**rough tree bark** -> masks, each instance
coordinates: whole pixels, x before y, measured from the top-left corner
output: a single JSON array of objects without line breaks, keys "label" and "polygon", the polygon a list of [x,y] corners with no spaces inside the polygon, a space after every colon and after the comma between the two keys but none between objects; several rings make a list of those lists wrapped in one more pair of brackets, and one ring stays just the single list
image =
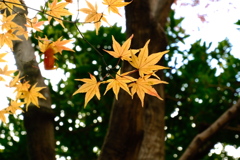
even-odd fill
[{"label": "rough tree bark", "polygon": [[[131,98],[127,93],[120,91],[119,96],[119,100],[114,102],[108,132],[105,139],[99,159],[100,160],[137,160],[135,159],[144,160],[148,159],[155,160],[163,160],[164,158],[164,101],[161,101],[154,97],[148,96],[145,97],[144,108],[142,108],[138,97]],[[134,34],[131,47],[135,49],[143,47],[147,40],[151,39],[149,47],[149,53],[154,53],[166,50],[167,42],[165,35],[164,28],[166,21],[170,11],[170,7],[174,0],[150,0],[144,1],[136,0],[126,7],[127,35]],[[160,96],[164,98],[164,88],[162,84],[155,87]],[[130,65],[124,63],[123,70],[128,71],[132,69]],[[163,77],[161,72],[159,77]]]},{"label": "rough tree bark", "polygon": [[210,139],[220,130],[224,127],[234,118],[238,115],[240,114],[240,100],[237,100],[239,101],[235,104],[220,116],[214,123],[201,133],[196,136],[192,141],[179,160],[190,160],[195,159],[194,157],[198,154],[200,147],[198,146],[201,146],[207,142]]},{"label": "rough tree bark", "polygon": [[[30,105],[28,111],[24,113],[24,124],[27,132],[28,148],[29,153],[28,154],[30,160],[55,160],[55,151],[54,128],[54,122],[53,124],[54,115],[51,106],[50,94],[48,88],[44,88],[41,93],[47,98],[47,100],[39,99],[39,103],[40,109],[33,105]],[[18,69],[21,73],[21,76],[25,76],[24,80],[29,81],[32,85],[37,83],[37,87],[48,87],[44,84],[44,80],[42,76],[38,67],[34,53],[34,48],[30,45],[32,44],[30,40],[26,40],[23,36],[18,37],[23,41],[13,41],[13,51],[16,62]],[[27,14],[27,11],[15,7],[12,14],[17,13],[19,14],[12,20],[19,25],[26,29],[24,25],[26,22],[26,18],[23,14]],[[25,5],[23,1],[20,2]]]}]

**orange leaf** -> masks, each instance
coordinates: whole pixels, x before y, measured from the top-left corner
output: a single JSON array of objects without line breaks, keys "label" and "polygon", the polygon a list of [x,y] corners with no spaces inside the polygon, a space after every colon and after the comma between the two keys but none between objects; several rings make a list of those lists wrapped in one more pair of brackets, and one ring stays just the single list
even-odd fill
[{"label": "orange leaf", "polygon": [[52,48],[48,48],[44,53],[44,67],[46,70],[50,70],[54,69],[55,58],[54,57],[54,50]]},{"label": "orange leaf", "polygon": [[86,107],[87,103],[92,99],[95,94],[100,101],[100,93],[99,88],[100,82],[97,82],[96,78],[93,75],[89,74],[91,79],[83,78],[85,79],[75,79],[79,81],[85,82],[78,90],[73,93],[73,95],[77,94],[78,93],[86,93],[85,98],[85,102],[84,107]]}]

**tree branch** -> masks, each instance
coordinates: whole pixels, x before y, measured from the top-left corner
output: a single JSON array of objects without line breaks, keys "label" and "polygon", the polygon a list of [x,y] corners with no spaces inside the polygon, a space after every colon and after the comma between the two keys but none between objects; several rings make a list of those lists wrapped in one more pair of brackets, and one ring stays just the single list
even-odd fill
[{"label": "tree branch", "polygon": [[192,141],[189,146],[182,155],[179,160],[192,160],[198,152],[199,148],[202,148],[198,146],[202,146],[208,140],[212,137],[228,123],[240,113],[240,98],[236,104],[235,104],[224,113],[209,127],[204,131],[196,136]]}]

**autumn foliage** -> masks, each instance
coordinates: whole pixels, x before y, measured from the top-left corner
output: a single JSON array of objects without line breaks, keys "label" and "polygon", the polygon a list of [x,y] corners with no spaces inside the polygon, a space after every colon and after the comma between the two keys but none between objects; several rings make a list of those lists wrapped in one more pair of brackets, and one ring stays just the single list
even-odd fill
[{"label": "autumn foliage", "polygon": [[[131,49],[131,42],[134,36],[132,34],[122,45],[115,40],[114,36],[112,36],[113,45],[113,51],[104,50],[106,53],[120,60],[131,64],[134,69],[128,72],[122,73],[120,68],[117,73],[113,74],[103,75],[104,79],[99,80],[93,75],[89,73],[90,78],[75,79],[84,83],[72,94],[74,95],[78,93],[86,93],[84,106],[86,107],[89,101],[95,96],[100,100],[101,96],[99,88],[100,85],[106,85],[105,94],[112,89],[116,99],[118,99],[118,94],[121,88],[128,93],[132,98],[135,94],[140,98],[143,107],[145,94],[148,94],[162,100],[162,99],[152,85],[163,83],[166,84],[167,82],[161,80],[155,73],[159,70],[168,68],[157,64],[162,57],[167,51],[155,53],[149,55],[148,50],[149,39],[142,48],[136,49]],[[1,10],[5,9],[1,21],[2,21],[1,28],[2,32],[0,35],[0,47],[6,46],[12,49],[13,47],[13,41],[23,41],[28,39],[29,32],[28,32],[27,28],[36,32],[41,32],[40,27],[44,27],[44,24],[53,20],[59,22],[64,29],[64,23],[68,23],[61,18],[65,16],[73,15],[69,10],[65,8],[69,3],[74,3],[70,0],[67,0],[63,2],[59,2],[56,0],[48,1],[44,9],[38,11],[46,15],[48,21],[39,21],[37,17],[31,18],[26,16],[26,29],[16,24],[13,20],[19,13],[13,13],[14,6],[25,10],[26,6],[20,0],[10,0],[1,2],[0,1]],[[12,53],[0,53],[0,64],[2,68],[0,68],[0,81],[4,83],[6,77],[14,77],[11,81],[7,83],[6,87],[11,87],[15,89],[16,98],[10,100],[10,105],[0,111],[0,120],[4,122],[6,121],[5,114],[15,114],[16,110],[24,110],[21,108],[24,104],[26,106],[25,110],[27,111],[29,105],[33,104],[38,107],[38,98],[47,99],[39,92],[45,87],[37,87],[37,84],[31,85],[25,79],[25,77],[21,77],[21,73],[19,71],[13,76],[12,74],[17,71],[8,70],[8,64],[2,65],[5,63],[9,63],[4,59],[4,56]],[[35,37],[38,41],[38,47],[40,51],[40,55],[45,55],[43,60],[45,69],[50,70],[58,68],[55,62],[57,58],[56,54],[61,55],[63,50],[73,52],[75,51],[65,45],[73,40],[61,40],[65,38],[60,36],[57,40],[53,40],[45,35],[45,37]],[[79,24],[91,23],[95,26],[97,35],[102,22],[108,23],[104,12],[99,12],[98,4],[93,4],[86,0],[87,7],[79,8],[78,11],[86,14],[85,20],[82,22],[67,22],[69,23],[73,23],[76,27],[83,39],[87,41],[82,35],[78,27]],[[107,14],[111,13],[120,15],[118,8],[127,5],[132,2],[125,2],[122,0],[102,0],[102,5],[105,6]],[[138,73],[138,77],[133,77],[132,73]],[[6,11],[10,11],[10,15],[6,15]]]},{"label": "autumn foliage", "polygon": [[[156,71],[167,68],[156,64],[166,52],[161,52],[148,55],[148,46],[149,40],[144,47],[138,50],[132,50],[128,48],[130,48],[131,40],[133,36],[131,36],[122,46],[117,42],[115,40],[113,36],[113,47],[114,51],[110,51],[104,50],[115,58],[119,58],[128,62],[136,69],[122,74],[120,69],[115,76],[110,75],[111,78],[105,81],[98,82],[94,76],[90,74],[90,79],[76,79],[80,81],[85,82],[73,95],[80,93],[86,93],[85,100],[85,107],[91,98],[92,99],[95,94],[99,100],[100,98],[99,85],[104,83],[108,83],[105,93],[109,90],[112,89],[115,95],[116,99],[118,99],[118,95],[120,88],[126,91],[129,95],[133,97],[135,93],[137,94],[140,99],[143,107],[144,101],[145,93],[156,97],[161,100],[162,99],[157,92],[152,86],[157,84],[164,83],[166,84],[167,82],[161,80],[155,73]],[[139,77],[137,80],[130,75],[135,72],[139,72]],[[134,55],[139,51],[139,56]],[[150,78],[151,76],[156,78]]]}]

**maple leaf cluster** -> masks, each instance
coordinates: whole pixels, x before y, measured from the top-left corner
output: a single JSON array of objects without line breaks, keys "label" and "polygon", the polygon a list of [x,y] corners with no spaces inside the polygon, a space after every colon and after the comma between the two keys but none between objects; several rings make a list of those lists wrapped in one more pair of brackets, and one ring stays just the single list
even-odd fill
[{"label": "maple leaf cluster", "polygon": [[6,44],[8,47],[12,49],[13,47],[13,40],[20,40],[21,42],[21,39],[16,36],[20,35],[24,35],[24,36],[27,40],[28,36],[23,28],[12,21],[14,19],[17,14],[13,14],[9,16],[6,16],[6,11],[3,15],[2,13],[3,18],[2,16],[1,22],[2,24],[0,28],[4,32],[0,34],[0,48],[4,45]]},{"label": "maple leaf cluster", "polygon": [[55,59],[58,59],[54,56],[57,52],[58,53],[62,54],[62,51],[65,50],[74,52],[75,51],[65,46],[63,46],[72,41],[73,40],[62,40],[61,42],[62,37],[61,37],[56,41],[52,41],[48,40],[47,36],[44,37],[46,38],[38,38],[40,52],[41,51],[43,55],[44,53],[44,66],[46,70],[48,70],[57,69],[54,66]]},{"label": "maple leaf cluster", "polygon": [[[132,98],[136,94],[140,98],[142,106],[144,105],[144,101],[145,93],[156,97],[161,100],[162,99],[153,87],[153,85],[164,83],[168,83],[162,80],[154,73],[160,70],[168,68],[157,64],[162,57],[167,51],[155,53],[148,55],[148,45],[150,41],[147,41],[143,48],[139,49],[130,49],[131,41],[133,36],[132,34],[121,46],[112,35],[113,47],[113,51],[105,50],[104,51],[115,58],[130,63],[135,70],[123,73],[122,74],[120,69],[115,75],[110,75],[112,78],[103,81],[98,81],[96,77],[90,74],[90,78],[76,79],[85,83],[72,94],[74,95],[78,93],[86,93],[85,98],[85,107],[95,95],[100,101],[101,95],[98,87],[103,84],[108,84],[104,93],[105,94],[112,89],[117,100],[118,98],[118,94],[121,88],[128,93]],[[58,0],[48,1],[47,6],[38,11],[47,17],[47,21],[38,20],[37,16],[30,18],[25,15],[26,23],[24,27],[17,24],[13,21],[14,19],[19,13],[14,12],[14,8],[17,7],[23,10],[29,8],[17,0],[0,1],[0,8],[2,11],[2,15],[0,29],[0,48],[7,45],[12,51],[13,47],[13,41],[20,41],[27,40],[29,32],[27,29],[34,30],[37,32],[41,32],[41,28],[48,22],[55,20],[65,29],[64,23],[69,21],[64,21],[61,17],[73,15],[69,10],[65,8],[69,3],[73,3],[73,0],[65,0],[65,2],[59,2]],[[2,58],[8,54],[6,53],[0,53],[0,82],[5,82],[7,77],[12,77],[12,79],[6,87],[16,88],[14,92],[16,95],[15,99],[10,99],[9,106],[1,110],[0,111],[0,120],[6,122],[5,114],[15,114],[17,110],[22,110],[21,106],[25,105],[27,112],[29,104],[33,104],[39,108],[38,98],[47,99],[39,92],[46,87],[37,87],[37,84],[31,85],[29,81],[24,81],[24,77],[20,77],[20,72],[15,76],[11,75],[17,71],[8,69],[8,65],[1,65],[8,62]],[[75,51],[65,46],[73,40],[62,40],[62,36],[55,41],[45,36],[44,38],[38,37],[38,47],[40,51],[44,56],[44,66],[46,70],[56,69],[55,65],[56,55],[58,52],[61,56],[63,50],[73,52]],[[78,19],[71,23],[75,25],[80,34],[82,35],[76,24],[94,23],[97,35],[102,22],[102,21],[108,23],[105,12],[98,12],[99,4],[92,4],[88,1],[86,1],[87,7],[79,9],[77,10],[86,14],[85,21],[80,23]],[[124,2],[124,0],[101,0],[102,4],[108,13],[112,13],[120,15],[118,8],[127,5],[132,2]],[[131,77],[131,74],[136,72],[140,73],[138,78]]]},{"label": "maple leaf cluster", "polygon": [[[98,6],[97,4],[93,5],[90,2],[86,1],[88,8],[83,8],[78,10],[88,15],[86,16],[85,20],[85,23],[94,23],[96,30],[96,34],[98,34],[98,31],[101,25],[101,21],[108,23],[104,13],[102,12],[98,12]],[[109,13],[112,12],[121,16],[118,10],[118,7],[122,7],[127,5],[132,2],[123,2],[123,0],[103,0],[102,4],[105,5],[107,5],[108,11]]]},{"label": "maple leaf cluster", "polygon": [[[154,96],[161,100],[162,99],[157,92],[153,87],[153,85],[160,84],[167,84],[167,82],[162,80],[154,73],[159,70],[166,69],[168,68],[157,64],[165,53],[169,51],[160,52],[149,55],[148,50],[148,45],[151,40],[147,41],[143,48],[136,50],[130,49],[131,41],[133,35],[126,40],[122,46],[117,42],[112,35],[113,45],[113,51],[103,50],[105,51],[115,58],[118,58],[122,60],[128,61],[135,69],[131,71],[122,74],[120,70],[116,73],[115,78],[109,79],[105,81],[99,81],[90,73],[90,79],[86,78],[82,79],[77,79],[75,80],[84,82],[84,84],[76,91],[72,94],[74,95],[78,93],[86,93],[85,98],[85,102],[84,106],[86,107],[87,103],[95,96],[100,100],[100,93],[99,88],[100,84],[108,83],[104,95],[108,90],[112,89],[115,96],[118,101],[118,95],[120,88],[127,92],[133,98],[134,94],[136,93],[140,99],[143,107],[144,105],[144,100],[145,94],[150,94],[148,95]],[[135,72],[139,72],[139,78],[137,79],[129,75]],[[138,56],[135,54],[138,53]]]},{"label": "maple leaf cluster", "polygon": [[[13,77],[13,78],[6,87],[15,88],[14,93],[16,93],[16,97],[13,101],[13,99],[10,100],[10,105],[7,107],[1,110],[0,111],[0,120],[4,122],[5,123],[6,122],[6,118],[5,115],[10,114],[15,114],[17,109],[18,110],[24,111],[21,108],[25,103],[26,107],[26,112],[28,109],[28,107],[31,103],[38,107],[39,107],[38,101],[38,97],[39,98],[47,99],[40,93],[41,90],[45,88],[46,87],[36,87],[37,84],[36,84],[32,86],[29,83],[29,81],[22,82],[19,80],[23,79],[23,77],[19,78],[20,76],[20,72],[15,76],[10,75],[15,72],[17,71],[15,70],[8,70],[8,68],[6,64],[3,70],[0,67],[0,75],[7,76]],[[0,62],[4,62],[6,61],[2,59],[2,57],[7,54],[0,54]],[[5,79],[1,76],[0,77],[0,81],[5,81]]]},{"label": "maple leaf cluster", "polygon": [[[21,9],[25,10],[22,3],[18,0],[10,0],[6,1],[0,2],[0,10],[6,9],[11,13],[7,17],[6,11],[2,14],[3,18],[1,20],[2,24],[0,29],[5,32],[0,34],[0,48],[6,45],[11,49],[13,48],[13,41],[18,41],[16,40],[22,41],[22,37],[21,39],[20,36],[24,37],[27,41],[29,32],[24,28],[16,24],[13,20],[18,14],[13,12],[15,7],[21,8]],[[54,65],[56,57],[53,55],[57,53],[62,53],[62,50],[73,51],[69,48],[63,46],[72,40],[66,40],[60,41],[61,37],[55,42],[50,42],[46,36],[44,39],[39,38],[39,46],[40,50],[44,56],[44,65],[46,70],[56,69]],[[48,7],[40,11],[47,16],[48,23],[53,19],[60,23],[64,29],[63,19],[62,21],[62,16],[66,16],[73,15],[70,11],[65,8],[68,4],[73,2],[70,0],[66,0],[66,2],[58,2],[58,0],[53,0],[52,3],[48,2]],[[78,10],[88,15],[83,23],[94,23],[96,30],[96,35],[101,25],[101,21],[108,23],[103,13],[98,13],[98,4],[92,5],[90,2],[86,1],[88,8],[83,8]],[[108,13],[112,12],[120,15],[119,10],[118,12],[118,7],[122,7],[132,2],[123,2],[123,0],[102,0],[102,4],[107,5]],[[37,17],[29,18],[25,15],[27,24],[25,24],[25,27],[34,29],[36,31],[41,32],[40,27],[44,25],[46,21],[39,21]],[[77,21],[73,23],[78,23]]]}]

